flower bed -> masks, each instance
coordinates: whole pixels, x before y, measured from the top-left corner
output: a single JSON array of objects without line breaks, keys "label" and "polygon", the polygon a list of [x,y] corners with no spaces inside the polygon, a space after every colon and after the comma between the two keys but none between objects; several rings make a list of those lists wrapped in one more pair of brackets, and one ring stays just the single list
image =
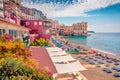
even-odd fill
[{"label": "flower bed", "polygon": [[33,42],[31,42],[31,46],[47,46],[51,43],[49,41],[42,38],[39,39]]}]

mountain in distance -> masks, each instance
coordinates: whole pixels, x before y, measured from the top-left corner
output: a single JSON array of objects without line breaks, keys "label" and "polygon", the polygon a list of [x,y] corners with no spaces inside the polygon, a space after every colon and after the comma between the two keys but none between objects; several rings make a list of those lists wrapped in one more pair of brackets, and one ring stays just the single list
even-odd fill
[{"label": "mountain in distance", "polygon": [[95,33],[95,31],[88,31],[88,33]]}]

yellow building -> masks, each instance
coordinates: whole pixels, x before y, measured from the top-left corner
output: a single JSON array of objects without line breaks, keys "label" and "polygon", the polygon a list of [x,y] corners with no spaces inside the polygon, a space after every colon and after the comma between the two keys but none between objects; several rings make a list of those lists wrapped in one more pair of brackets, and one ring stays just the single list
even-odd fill
[{"label": "yellow building", "polygon": [[87,29],[88,25],[87,27],[87,22],[82,22],[80,23],[75,23],[71,26],[67,26],[60,28],[59,32],[61,34],[59,35],[64,35],[68,36],[72,35],[79,36],[87,36],[88,34],[87,33]]}]

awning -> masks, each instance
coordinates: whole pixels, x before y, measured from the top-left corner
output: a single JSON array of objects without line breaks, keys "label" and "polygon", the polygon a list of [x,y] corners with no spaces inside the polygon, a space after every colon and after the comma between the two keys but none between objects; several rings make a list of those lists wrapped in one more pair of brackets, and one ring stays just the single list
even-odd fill
[{"label": "awning", "polygon": [[77,61],[76,62],[65,64],[54,64],[56,67],[58,74],[68,73],[73,72],[87,70],[79,63],[81,62]]},{"label": "awning", "polygon": [[62,51],[62,49],[57,47],[49,47],[47,48],[46,48],[48,52],[55,52]]},{"label": "awning", "polygon": [[59,56],[51,57],[52,61],[55,62],[63,62],[77,60],[75,59],[70,55],[65,55],[67,56]]},{"label": "awning", "polygon": [[58,52],[49,52],[49,54],[51,57],[54,56],[60,56],[68,54],[64,51],[60,51]]}]

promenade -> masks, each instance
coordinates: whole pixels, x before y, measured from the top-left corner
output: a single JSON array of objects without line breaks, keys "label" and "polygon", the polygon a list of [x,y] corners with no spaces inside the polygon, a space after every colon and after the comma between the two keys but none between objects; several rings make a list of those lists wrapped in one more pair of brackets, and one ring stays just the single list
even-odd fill
[{"label": "promenade", "polygon": [[51,59],[50,58],[50,57],[46,49],[44,48],[42,48],[38,46],[39,47],[35,46],[31,46],[30,49],[32,57],[33,58],[38,61],[39,65],[39,69],[40,68],[46,67],[50,69],[48,70],[51,70],[52,74],[58,73],[57,72],[57,71]]}]

